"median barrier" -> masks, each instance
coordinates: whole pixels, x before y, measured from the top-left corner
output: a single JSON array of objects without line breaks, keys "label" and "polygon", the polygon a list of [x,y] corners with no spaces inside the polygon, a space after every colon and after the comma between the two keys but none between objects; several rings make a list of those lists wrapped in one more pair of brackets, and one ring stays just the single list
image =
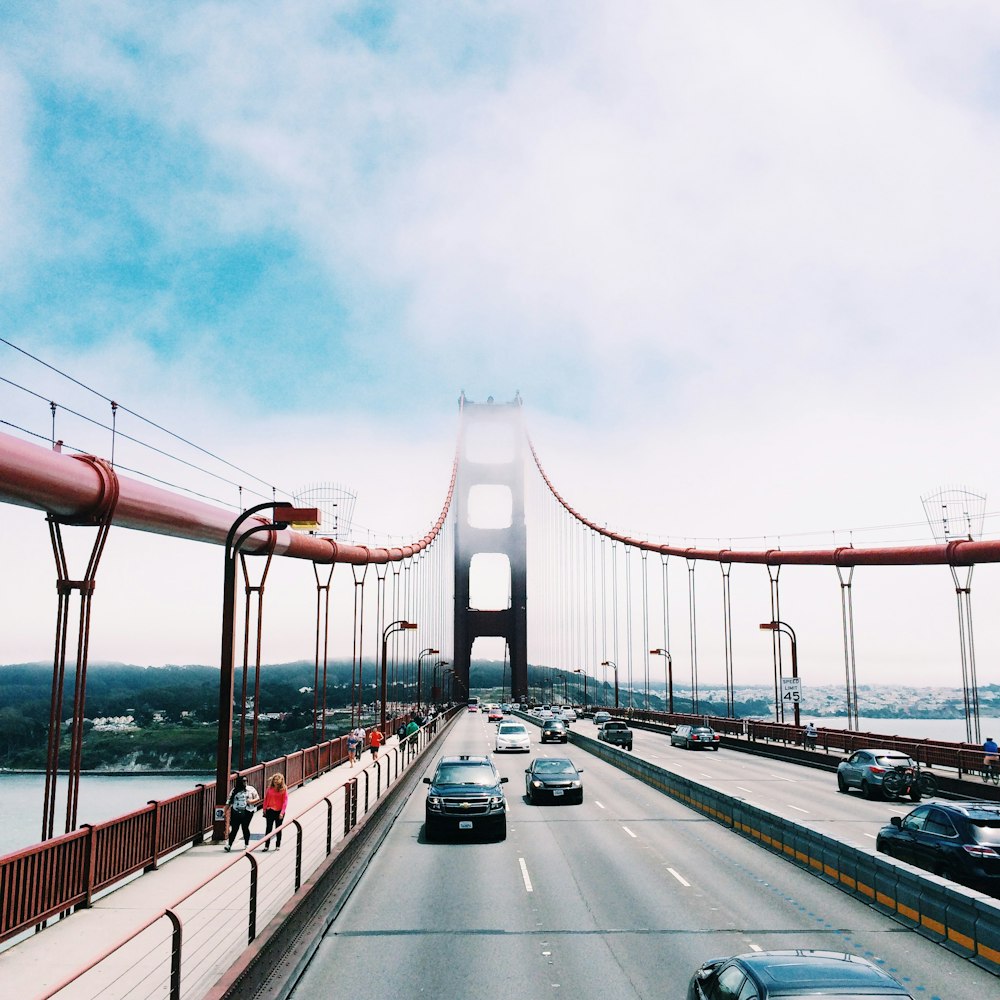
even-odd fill
[{"label": "median barrier", "polygon": [[1000,974],[1000,902],[890,858],[846,844],[787,819],[769,813],[738,798],[708,788],[619,749],[571,731],[570,738],[575,745],[737,833],[755,841],[837,887],[993,973]]}]

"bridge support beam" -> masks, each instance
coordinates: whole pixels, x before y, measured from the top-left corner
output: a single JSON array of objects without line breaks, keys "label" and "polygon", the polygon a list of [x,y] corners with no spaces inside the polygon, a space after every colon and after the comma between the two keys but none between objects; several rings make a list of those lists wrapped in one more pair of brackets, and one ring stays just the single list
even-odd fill
[{"label": "bridge support beam", "polygon": [[[457,687],[454,698],[468,697],[472,646],[477,637],[501,637],[507,641],[511,671],[511,699],[526,700],[528,690],[526,584],[526,548],[524,480],[525,441],[520,398],[508,404],[477,404],[469,402],[462,394],[460,401],[461,409],[455,491],[455,563],[454,676]],[[473,608],[470,601],[470,576],[473,557],[481,553],[504,554],[510,565],[510,602],[506,609],[488,610]],[[499,486],[509,488],[511,497],[511,518],[508,526],[487,528],[471,526],[469,518],[470,493],[475,486]],[[470,459],[470,444],[480,445],[488,458],[484,461]]]}]

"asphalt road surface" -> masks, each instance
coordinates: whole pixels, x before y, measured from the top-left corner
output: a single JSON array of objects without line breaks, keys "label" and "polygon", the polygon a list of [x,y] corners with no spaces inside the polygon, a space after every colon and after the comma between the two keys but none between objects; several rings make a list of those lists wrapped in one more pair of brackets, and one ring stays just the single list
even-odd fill
[{"label": "asphalt road surface", "polygon": [[[873,959],[902,981],[915,998],[958,1000],[999,995],[1000,980],[789,863],[634,780],[572,745],[537,745],[534,731],[531,754],[494,755],[500,772],[509,777],[507,841],[468,840],[457,834],[443,843],[426,844],[423,834],[424,785],[413,795],[294,990],[294,1000],[342,996],[357,1000],[429,996],[458,1000],[564,997],[627,1000],[634,998],[684,998],[692,971],[710,957],[771,948],[816,948],[851,952]],[[683,751],[663,737],[636,730],[635,753],[659,764],[854,843],[873,847],[877,828],[909,804],[866,801],[858,793],[838,794],[834,775],[732,752]],[[584,771],[584,804],[530,806],[524,796],[524,769],[532,756],[570,756]],[[492,753],[495,728],[479,713],[461,717],[427,765],[428,776],[441,753]],[[580,721],[573,728],[592,736],[593,725]]]}]

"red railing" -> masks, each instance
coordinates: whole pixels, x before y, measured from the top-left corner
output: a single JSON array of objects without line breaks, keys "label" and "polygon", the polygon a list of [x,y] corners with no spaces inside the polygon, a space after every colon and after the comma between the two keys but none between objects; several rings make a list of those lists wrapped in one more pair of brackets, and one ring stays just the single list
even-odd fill
[{"label": "red railing", "polygon": [[[202,842],[212,828],[215,799],[214,781],[163,801],[153,801],[132,813],[75,831],[0,857],[0,942],[42,923],[48,918],[80,906],[89,906],[94,895],[136,872],[155,868],[161,859],[184,846]],[[294,788],[346,761],[346,735],[330,741],[241,771],[249,783],[262,790],[273,773],[284,772],[288,787]],[[402,719],[391,720],[391,732]]]}]

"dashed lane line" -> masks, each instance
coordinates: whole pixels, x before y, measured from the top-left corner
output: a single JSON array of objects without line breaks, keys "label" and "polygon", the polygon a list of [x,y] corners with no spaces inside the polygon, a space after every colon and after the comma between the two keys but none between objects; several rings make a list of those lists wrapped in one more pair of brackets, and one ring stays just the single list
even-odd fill
[{"label": "dashed lane line", "polygon": [[525,888],[528,893],[533,892],[533,888],[527,867],[525,859],[522,857],[518,859]]},{"label": "dashed lane line", "polygon": [[681,884],[686,887],[690,887],[690,883],[683,878],[675,869],[669,866],[666,866],[669,873]]},{"label": "dashed lane line", "polygon": [[622,828],[628,835],[634,839],[637,839],[637,835],[626,826],[623,825]]}]

